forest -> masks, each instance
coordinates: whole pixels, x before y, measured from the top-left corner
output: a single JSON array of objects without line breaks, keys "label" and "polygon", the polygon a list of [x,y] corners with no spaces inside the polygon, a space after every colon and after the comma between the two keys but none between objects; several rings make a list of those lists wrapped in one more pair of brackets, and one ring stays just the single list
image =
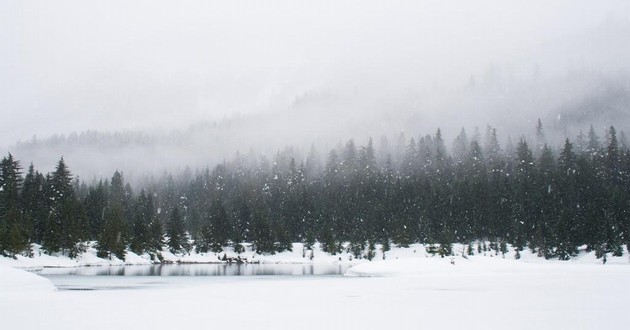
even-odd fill
[{"label": "forest", "polygon": [[25,167],[9,153],[0,162],[0,251],[4,256],[30,255],[33,243],[40,244],[47,253],[62,253],[75,258],[90,244],[97,246],[99,256],[124,258],[126,251],[150,254],[157,262],[164,247],[176,253],[219,251],[230,245],[237,252],[244,250],[243,242],[251,243],[257,253],[274,253],[291,249],[291,242],[302,242],[310,247],[318,241],[326,252],[334,254],[346,249],[358,258],[373,258],[376,243],[386,252],[392,245],[405,246],[417,242],[426,244],[428,252],[444,256],[452,254],[453,243],[466,244],[468,255],[487,247],[505,253],[509,243],[515,250],[514,258],[520,258],[519,251],[530,249],[545,258],[571,259],[583,245],[599,257],[623,254],[623,245],[630,244],[630,151],[624,134],[610,125],[601,136],[592,126],[587,132],[556,146],[548,144],[542,124],[539,119],[534,136],[528,142],[525,136],[501,145],[496,129],[488,126],[483,139],[477,128],[470,137],[463,128],[448,148],[439,129],[434,133],[407,139],[403,133],[393,146],[383,137],[377,149],[371,139],[361,147],[351,139],[322,154],[313,148],[303,158],[289,146],[271,158],[253,154],[239,154],[213,167],[152,178],[134,186],[126,182],[122,172],[116,171],[111,178],[96,179],[88,183],[74,176],[62,156],[52,173],[43,174],[32,165]]}]

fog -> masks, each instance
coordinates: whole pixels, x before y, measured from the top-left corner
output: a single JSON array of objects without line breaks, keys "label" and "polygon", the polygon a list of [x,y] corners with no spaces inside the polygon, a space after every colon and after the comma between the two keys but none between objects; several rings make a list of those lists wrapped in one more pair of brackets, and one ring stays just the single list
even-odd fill
[{"label": "fog", "polygon": [[409,137],[433,132],[440,126],[449,142],[463,125],[469,130],[489,124],[497,128],[502,138],[530,135],[538,118],[542,119],[551,138],[571,137],[592,123],[603,133],[604,127],[613,124],[627,130],[630,119],[630,4],[626,1],[326,1],[72,1],[4,1],[0,2],[0,150],[13,152],[24,164],[33,161],[40,170],[49,171],[63,154],[74,172],[85,177],[110,175],[114,169],[143,173],[187,166],[202,167],[232,156],[237,151],[273,154],[289,144],[306,149],[312,144],[324,150],[352,137],[364,144],[368,136],[379,139],[383,134],[393,139],[403,132]]}]

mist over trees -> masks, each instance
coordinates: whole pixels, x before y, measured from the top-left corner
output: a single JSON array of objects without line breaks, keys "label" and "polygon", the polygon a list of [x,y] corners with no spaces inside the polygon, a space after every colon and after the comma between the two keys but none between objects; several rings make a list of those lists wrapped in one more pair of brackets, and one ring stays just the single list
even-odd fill
[{"label": "mist over trees", "polygon": [[528,248],[546,258],[570,259],[582,244],[602,257],[607,253],[620,255],[630,239],[630,150],[624,133],[611,126],[601,133],[592,127],[560,145],[548,145],[545,129],[539,119],[532,139],[520,137],[502,144],[496,128],[487,126],[483,133],[478,129],[468,133],[463,127],[451,144],[444,141],[440,128],[432,134],[408,137],[402,133],[395,143],[383,138],[376,144],[371,138],[365,145],[358,145],[351,139],[329,150],[317,150],[314,146],[304,157],[288,146],[273,157],[237,153],[235,157],[212,168],[185,171],[177,175],[166,173],[135,187],[125,182],[123,173],[116,171],[112,177],[86,183],[73,176],[62,157],[52,173],[43,175],[31,164],[24,175],[23,165],[9,153],[0,163],[0,249],[4,255],[29,254],[31,243],[41,244],[48,253],[64,253],[72,257],[84,250],[87,241],[96,241],[99,256],[123,258],[128,250],[141,254],[146,252],[157,258],[164,247],[176,253],[219,251],[229,245],[242,252],[242,242],[251,242],[258,253],[272,253],[291,249],[291,242],[304,242],[308,248],[319,241],[327,253],[338,253],[345,247],[358,258],[372,258],[375,244],[406,246],[416,242],[428,244],[430,252],[449,255],[453,243],[468,244],[468,253],[475,253],[474,245],[489,241],[493,250],[505,252],[507,243],[513,245],[518,252]]},{"label": "mist over trees", "polygon": [[[461,129],[456,123],[465,122],[468,127],[493,125],[501,132],[510,132],[514,137],[524,134],[529,141],[536,142],[535,132],[530,129],[536,125],[535,116],[540,116],[544,123],[547,142],[554,145],[562,143],[567,136],[572,139],[579,134],[579,130],[591,124],[600,129],[607,126],[628,127],[627,105],[630,101],[630,75],[621,75],[616,78],[589,73],[577,72],[558,78],[539,78],[536,82],[529,77],[507,82],[503,73],[496,73],[472,86],[437,88],[431,92],[414,91],[406,95],[391,95],[384,99],[369,94],[365,91],[352,94],[342,92],[312,93],[297,97],[295,102],[288,108],[276,111],[209,122],[200,122],[185,128],[166,130],[85,131],[46,137],[33,137],[6,148],[0,142],[0,151],[4,154],[10,152],[25,164],[33,163],[43,167],[53,167],[60,155],[73,164],[75,174],[84,179],[108,177],[117,170],[124,171],[126,180],[135,186],[141,183],[144,176],[160,176],[164,170],[175,174],[186,166],[193,168],[213,166],[231,158],[236,150],[263,155],[270,159],[289,143],[306,155],[314,142],[317,150],[324,151],[351,137],[363,145],[372,136],[376,145],[381,143],[381,136],[386,136],[392,146],[397,144],[398,132],[432,131],[439,123],[444,137],[455,137]],[[504,135],[500,142],[506,143]]]}]

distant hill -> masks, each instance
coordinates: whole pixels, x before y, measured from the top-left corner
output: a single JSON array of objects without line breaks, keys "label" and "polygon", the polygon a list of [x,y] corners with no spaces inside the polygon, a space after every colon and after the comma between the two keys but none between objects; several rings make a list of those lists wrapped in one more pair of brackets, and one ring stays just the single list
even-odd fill
[{"label": "distant hill", "polygon": [[630,80],[626,74],[612,77],[586,72],[576,72],[563,76],[537,80],[506,81],[499,79],[490,79],[472,86],[465,84],[455,89],[438,88],[424,91],[407,91],[385,97],[375,97],[367,92],[357,91],[350,92],[316,91],[296,97],[290,107],[272,112],[248,115],[215,122],[194,123],[185,129],[152,132],[130,131],[109,132],[89,131],[33,139],[17,143],[9,149],[25,168],[31,161],[42,171],[52,170],[56,161],[63,155],[73,172],[88,180],[94,177],[109,177],[116,169],[124,171],[127,177],[161,174],[165,170],[177,170],[188,166],[193,169],[203,168],[230,158],[238,151],[272,156],[287,146],[295,146],[295,153],[302,154],[313,145],[320,150],[326,150],[352,137],[362,144],[371,136],[378,142],[384,135],[393,143],[403,131],[408,138],[434,133],[437,128],[441,128],[448,147],[460,129],[464,127],[471,132],[478,126],[483,132],[487,124],[497,128],[501,136],[531,137],[538,117],[542,119],[548,139],[574,138],[579,130],[586,130],[591,123],[603,134],[606,126],[615,125],[621,131],[630,128]]}]

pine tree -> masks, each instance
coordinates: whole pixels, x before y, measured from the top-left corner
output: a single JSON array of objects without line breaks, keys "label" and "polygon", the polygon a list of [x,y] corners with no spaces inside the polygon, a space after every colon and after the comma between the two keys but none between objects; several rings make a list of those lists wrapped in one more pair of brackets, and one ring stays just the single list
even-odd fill
[{"label": "pine tree", "polygon": [[502,152],[498,138],[496,129],[490,127],[487,133],[485,149],[486,163],[488,168],[493,171],[500,171],[502,168]]},{"label": "pine tree", "polygon": [[99,238],[97,248],[99,257],[107,257],[111,259],[114,255],[118,258],[124,260],[126,252],[126,244],[124,234],[125,230],[124,226],[123,211],[121,204],[113,203],[106,208],[104,216],[104,223],[102,232]]},{"label": "pine tree", "polygon": [[370,137],[367,146],[360,149],[359,165],[361,170],[362,177],[369,181],[376,179],[377,170],[378,170],[376,159],[375,151],[373,145],[372,139]]},{"label": "pine tree", "polygon": [[582,155],[582,154],[586,153],[587,147],[587,143],[586,138],[583,133],[581,129],[576,138],[575,149],[576,149],[575,153],[578,155]]},{"label": "pine tree", "polygon": [[26,176],[25,176],[21,195],[22,205],[22,211],[26,219],[30,219],[29,224],[30,230],[29,230],[32,242],[40,244],[43,238],[44,228],[48,214],[48,209],[46,203],[46,198],[44,189],[46,184],[44,177],[42,174],[35,170],[33,165],[31,162]]},{"label": "pine tree", "polygon": [[21,168],[18,161],[10,154],[0,161],[0,253],[12,256],[21,253],[30,254],[29,230],[29,226],[23,214],[20,203],[20,197],[22,186]]},{"label": "pine tree", "polygon": [[50,209],[42,244],[43,248],[50,253],[58,252],[67,253],[72,257],[75,256],[85,248],[80,244],[87,236],[86,223],[85,215],[82,206],[76,197],[72,185],[72,175],[65,163],[63,156],[57,164],[55,171],[48,181],[47,196]]},{"label": "pine tree", "polygon": [[358,160],[358,153],[355,145],[354,140],[350,139],[346,144],[343,151],[342,164],[341,168],[344,178],[347,179],[351,178],[357,170]]},{"label": "pine tree", "polygon": [[603,156],[603,165],[605,168],[601,171],[605,173],[605,179],[609,182],[610,186],[608,190],[608,198],[606,198],[606,211],[604,215],[607,231],[606,238],[607,252],[612,252],[614,256],[622,256],[622,250],[621,245],[623,240],[623,229],[627,220],[623,219],[625,205],[628,203],[622,187],[623,179],[621,173],[621,158],[615,129],[612,125],[608,131],[607,144],[605,153]]},{"label": "pine tree", "polygon": [[311,148],[307,157],[305,167],[305,172],[306,176],[312,178],[320,176],[322,171],[322,166],[320,156],[314,145],[311,145]]},{"label": "pine tree", "polygon": [[303,172],[304,167],[302,163],[299,169],[296,166],[295,159],[291,156],[288,172],[283,184],[282,200],[283,199],[282,215],[286,222],[287,237],[290,241],[295,242],[301,241],[304,233],[304,205],[303,200],[305,179]]},{"label": "pine tree", "polygon": [[610,126],[608,133],[609,135],[607,140],[607,144],[606,151],[604,155],[604,164],[605,168],[606,178],[614,185],[619,185],[621,182],[621,177],[619,176],[621,168],[621,157],[618,143],[614,126]]},{"label": "pine tree", "polygon": [[577,242],[576,232],[580,229],[578,220],[579,218],[579,188],[577,178],[577,158],[573,150],[573,145],[567,138],[558,160],[558,165],[559,169],[558,174],[558,186],[560,199],[557,202],[558,211],[557,220],[554,230],[556,234],[556,256],[561,260],[567,260],[577,253]]},{"label": "pine tree", "polygon": [[622,154],[628,151],[629,149],[629,147],[627,139],[624,131],[623,130],[620,132],[619,145],[619,149]]},{"label": "pine tree", "polygon": [[413,177],[418,173],[420,164],[418,156],[418,152],[416,144],[414,138],[411,138],[407,148],[404,155],[404,160],[403,160],[401,169],[403,174],[409,178]]},{"label": "pine tree", "polygon": [[488,184],[487,172],[482,151],[477,141],[472,141],[469,148],[469,155],[466,161],[466,178],[462,178],[463,181],[469,184],[462,193],[468,197],[464,200],[469,202],[463,206],[462,215],[463,222],[460,225],[462,230],[460,230],[466,239],[471,239],[474,237],[482,237],[489,234],[488,228],[489,226],[487,207],[487,193],[489,189]]},{"label": "pine tree", "polygon": [[600,143],[599,138],[594,129],[592,125],[590,125],[588,136],[588,140],[586,144],[585,152],[589,157],[590,161],[597,162],[601,154],[600,151],[601,146]]},{"label": "pine tree", "polygon": [[252,211],[253,229],[252,240],[256,253],[262,254],[263,253],[275,253],[274,239],[273,239],[269,217],[269,211],[262,201],[256,201],[253,206]]},{"label": "pine tree", "polygon": [[228,245],[229,239],[231,235],[230,220],[226,211],[220,200],[215,200],[212,205],[209,213],[210,219],[210,231],[211,243],[210,247],[213,252],[219,252],[223,251],[223,247]]},{"label": "pine tree", "polygon": [[188,249],[188,238],[183,225],[183,220],[180,213],[179,209],[176,205],[172,210],[170,215],[166,230],[166,234],[168,237],[166,243],[172,253],[183,252]]},{"label": "pine tree", "polygon": [[550,148],[544,143],[540,156],[538,164],[537,184],[536,193],[529,198],[533,199],[537,213],[533,223],[532,234],[532,242],[533,246],[538,252],[539,256],[543,256],[548,259],[553,255],[552,251],[554,234],[551,230],[554,226],[557,220],[557,201],[555,200],[557,196],[556,174],[554,157]]},{"label": "pine tree", "polygon": [[545,134],[541,120],[539,117],[536,126],[536,148],[534,154],[539,157],[542,153],[543,149],[546,144],[546,141]]},{"label": "pine tree", "polygon": [[453,146],[453,157],[456,164],[464,162],[468,155],[468,148],[470,143],[468,140],[465,129],[462,127],[460,132],[454,141]]},{"label": "pine tree", "polygon": [[236,244],[243,242],[250,242],[251,228],[252,220],[251,209],[247,202],[243,198],[236,203],[236,209],[234,212],[237,214],[232,218],[237,219],[231,240]]},{"label": "pine tree", "polygon": [[515,181],[512,185],[513,192],[512,213],[512,222],[511,235],[512,243],[517,250],[522,250],[531,235],[531,230],[533,227],[533,219],[534,211],[532,203],[533,193],[533,189],[532,184],[534,176],[534,165],[533,156],[526,141],[522,138],[517,147],[517,162],[515,168]]},{"label": "pine tree", "polygon": [[153,197],[150,193],[147,198],[145,214],[151,214],[148,231],[148,235],[147,250],[151,253],[157,253],[162,250],[163,245],[165,244],[164,237],[164,231],[162,223],[155,212],[154,208]]},{"label": "pine tree", "polygon": [[88,221],[88,226],[89,238],[96,241],[103,230],[104,216],[108,200],[107,188],[108,182],[104,182],[101,179],[96,186],[89,186],[87,195],[84,200],[83,203]]},{"label": "pine tree", "polygon": [[131,233],[130,248],[134,253],[140,254],[144,253],[149,247],[149,228],[151,221],[154,216],[153,206],[149,204],[149,200],[146,195],[144,190],[141,190],[140,195],[139,195],[134,208],[135,212]]},{"label": "pine tree", "polygon": [[106,256],[110,258],[114,255],[120,259],[124,259],[126,253],[127,241],[127,228],[125,219],[126,215],[125,208],[126,204],[125,193],[122,174],[116,171],[112,177],[107,204],[105,207],[103,215],[103,222],[100,235],[98,241],[98,254],[102,257]]},{"label": "pine tree", "polygon": [[577,205],[579,205],[578,226],[579,240],[587,245],[587,251],[592,251],[598,249],[605,241],[605,234],[602,229],[604,225],[602,214],[602,205],[604,205],[604,193],[605,189],[598,177],[597,172],[590,159],[590,155],[584,154],[578,157],[577,164],[576,178],[579,191],[579,196]]},{"label": "pine tree", "polygon": [[434,147],[433,148],[435,156],[435,165],[438,172],[438,176],[445,178],[445,176],[448,176],[449,164],[449,159],[441,133],[441,131],[438,127],[435,136],[433,140]]}]

